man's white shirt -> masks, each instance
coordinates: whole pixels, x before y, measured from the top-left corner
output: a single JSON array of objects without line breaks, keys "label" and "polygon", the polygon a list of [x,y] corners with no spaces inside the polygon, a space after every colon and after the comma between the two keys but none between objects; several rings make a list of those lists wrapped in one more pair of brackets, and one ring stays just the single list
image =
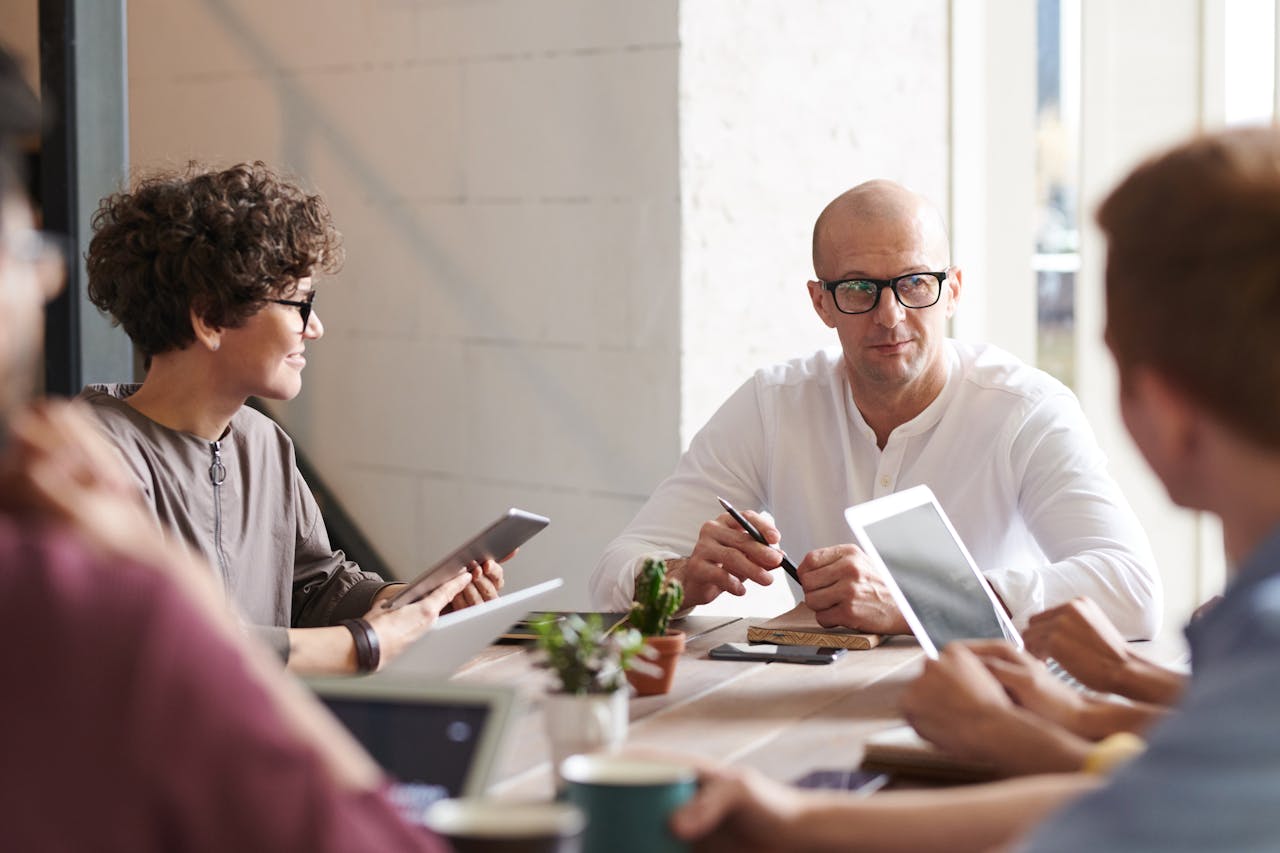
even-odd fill
[{"label": "man's white shirt", "polygon": [[[853,398],[839,347],[762,369],[735,392],[696,435],[671,476],[661,483],[627,528],[606,549],[591,578],[592,601],[604,609],[625,610],[631,600],[635,575],[645,557],[688,557],[703,523],[719,514],[718,494],[739,508],[770,512],[783,538],[781,546],[797,565],[808,551],[853,540],[843,514],[846,507],[919,484],[931,487],[976,561],[1021,626],[1031,614],[1084,594],[1095,600],[1127,638],[1152,637],[1159,628],[1162,588],[1146,534],[1107,470],[1105,458],[1073,394],[1062,383],[995,347],[947,340],[948,378],[939,396],[915,418],[892,431],[882,451]],[[749,582],[743,598],[724,594],[698,611],[771,616],[793,607],[801,592],[777,569],[768,588]]]}]

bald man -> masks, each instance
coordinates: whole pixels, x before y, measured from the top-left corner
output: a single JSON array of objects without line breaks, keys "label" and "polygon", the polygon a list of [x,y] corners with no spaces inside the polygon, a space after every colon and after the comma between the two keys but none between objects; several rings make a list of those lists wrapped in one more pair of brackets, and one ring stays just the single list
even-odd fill
[{"label": "bald man", "polygon": [[[1159,628],[1162,589],[1146,536],[1113,480],[1075,397],[1062,383],[993,346],[948,340],[945,325],[957,309],[964,277],[950,261],[949,241],[941,215],[927,200],[890,181],[871,181],[845,192],[825,207],[815,224],[809,300],[822,323],[836,331],[840,345],[760,370],[723,404],[623,533],[608,546],[590,579],[593,601],[604,609],[626,609],[644,558],[663,558],[686,589],[686,604],[717,612],[767,617],[791,608],[801,596],[822,625],[882,633],[907,633],[909,629],[878,574],[854,543],[842,512],[851,505],[920,484],[930,486],[1015,621],[1083,594],[1093,598],[1128,639],[1152,637]],[[782,544],[798,565],[799,587],[779,571],[780,551],[755,543],[728,515],[710,516],[719,494],[746,513],[770,542]]]}]

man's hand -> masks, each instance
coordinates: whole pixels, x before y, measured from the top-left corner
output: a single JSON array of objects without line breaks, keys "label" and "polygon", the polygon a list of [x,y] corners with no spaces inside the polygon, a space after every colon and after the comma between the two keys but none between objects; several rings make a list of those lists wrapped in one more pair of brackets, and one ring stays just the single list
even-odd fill
[{"label": "man's hand", "polygon": [[433,626],[446,605],[463,591],[473,580],[471,573],[462,573],[450,579],[420,600],[394,610],[389,610],[387,598],[379,599],[364,617],[376,631],[381,649],[380,668],[400,654],[409,645]]},{"label": "man's hand", "polygon": [[[774,581],[769,571],[781,565],[782,552],[757,542],[726,513],[702,525],[691,555],[686,559],[669,561],[669,576],[680,581],[684,587],[686,607],[709,603],[725,591],[738,597],[746,593],[745,580],[768,586]],[[771,544],[779,543],[781,536],[769,517],[747,510],[744,515]]]},{"label": "man's hand", "polygon": [[1088,741],[1015,705],[1005,689],[980,658],[963,643],[952,642],[945,647],[937,660],[926,661],[923,674],[904,691],[901,705],[905,717],[921,736],[960,758],[981,761],[1007,775],[1079,770],[1091,746]]},{"label": "man's hand", "polygon": [[700,783],[696,795],[674,813],[670,822],[671,829],[678,838],[698,841],[697,850],[748,852],[785,849],[799,840],[789,826],[802,809],[803,795],[797,790],[773,781],[751,769],[713,766],[705,763],[700,770]]},{"label": "man's hand", "polygon": [[819,624],[825,627],[841,627],[881,634],[907,634],[910,629],[893,599],[888,586],[862,550],[853,544],[843,544],[810,551],[796,568],[805,596],[805,602],[814,612]]},{"label": "man's hand", "polygon": [[1092,736],[1082,726],[1081,716],[1086,704],[1084,696],[1050,672],[1040,660],[1002,640],[974,640],[962,644],[969,650],[976,654],[989,671],[1004,688],[1016,704],[1039,716],[1084,737]]},{"label": "man's hand", "polygon": [[1027,650],[1037,657],[1054,659],[1086,686],[1105,692],[1116,692],[1132,655],[1124,639],[1102,611],[1091,599],[1080,597],[1031,617],[1023,636]]},{"label": "man's hand", "polygon": [[922,674],[904,690],[900,703],[905,718],[922,737],[959,756],[983,759],[991,752],[992,735],[1015,710],[1009,695],[978,657],[962,644],[953,642],[943,649],[938,659],[926,660]]}]

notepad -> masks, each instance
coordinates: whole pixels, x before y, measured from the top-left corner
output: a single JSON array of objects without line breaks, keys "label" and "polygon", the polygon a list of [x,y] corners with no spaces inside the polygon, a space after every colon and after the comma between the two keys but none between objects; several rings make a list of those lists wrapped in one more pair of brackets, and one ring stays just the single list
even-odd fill
[{"label": "notepad", "polygon": [[879,731],[868,738],[864,745],[864,754],[861,766],[864,771],[881,772],[893,775],[956,783],[984,781],[997,778],[1001,775],[991,764],[960,758],[944,751],[921,737],[908,724]]},{"label": "notepad", "polygon": [[783,645],[799,645],[842,648],[853,650],[866,650],[874,648],[882,642],[882,635],[858,632],[847,628],[826,628],[819,625],[813,612],[805,603],[801,602],[793,609],[766,621],[749,624],[747,637],[750,642],[765,642]]}]

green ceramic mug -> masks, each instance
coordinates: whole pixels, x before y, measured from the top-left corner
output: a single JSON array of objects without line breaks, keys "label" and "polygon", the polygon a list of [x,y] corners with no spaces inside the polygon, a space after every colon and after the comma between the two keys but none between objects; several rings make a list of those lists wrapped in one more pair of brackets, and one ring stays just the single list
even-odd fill
[{"label": "green ceramic mug", "polygon": [[669,832],[668,823],[674,811],[694,795],[698,776],[693,768],[669,762],[603,753],[570,756],[560,766],[567,800],[580,808],[587,817],[582,853],[683,853],[690,848]]}]

